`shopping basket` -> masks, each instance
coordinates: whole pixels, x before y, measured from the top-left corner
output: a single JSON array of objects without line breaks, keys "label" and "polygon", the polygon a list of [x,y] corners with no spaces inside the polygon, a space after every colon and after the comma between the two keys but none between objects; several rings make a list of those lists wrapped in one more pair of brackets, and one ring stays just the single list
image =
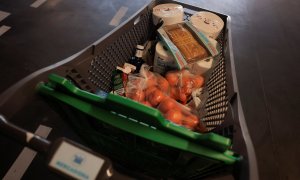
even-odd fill
[{"label": "shopping basket", "polygon": [[[72,126],[91,148],[111,158],[118,167],[152,177],[168,177],[190,179],[198,179],[212,174],[232,172],[243,157],[235,153],[232,149],[249,159],[249,148],[251,148],[251,141],[243,139],[244,120],[240,114],[241,109],[237,109],[237,94],[235,76],[232,66],[232,53],[230,45],[230,20],[228,16],[214,12],[224,20],[225,26],[218,39],[221,48],[221,52],[206,83],[209,96],[205,105],[206,114],[203,120],[210,132],[206,134],[196,133],[168,122],[161,115],[157,110],[139,104],[131,100],[108,93],[111,89],[111,80],[112,72],[116,66],[121,66],[132,56],[136,45],[144,43],[153,31],[151,9],[159,3],[173,2],[175,1],[154,1],[145,6],[117,28],[92,45],[69,58],[54,65],[41,70],[29,76],[8,90],[2,95],[3,99],[0,104],[1,112],[10,118],[27,103],[34,98],[42,98],[34,91],[35,87],[44,100],[52,107]],[[183,5],[185,9],[185,18],[187,19],[194,13],[203,9],[185,4],[176,2]],[[252,153],[251,158],[255,157]]]}]

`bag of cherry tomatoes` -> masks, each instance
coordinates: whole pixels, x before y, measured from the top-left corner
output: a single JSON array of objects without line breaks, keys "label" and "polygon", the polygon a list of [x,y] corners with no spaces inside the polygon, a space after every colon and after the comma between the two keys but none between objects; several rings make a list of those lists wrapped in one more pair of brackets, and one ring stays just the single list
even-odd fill
[{"label": "bag of cherry tomatoes", "polygon": [[166,74],[166,78],[169,83],[170,87],[170,97],[180,102],[185,105],[186,104],[188,100],[190,100],[192,92],[200,88],[204,85],[204,80],[203,76],[199,75],[195,75],[191,73],[188,70],[184,69],[183,70],[175,71],[171,71]]},{"label": "bag of cherry tomatoes", "polygon": [[158,107],[158,108],[165,118],[170,121],[178,125],[181,125],[189,129],[196,131],[202,132],[202,133],[207,131],[205,126],[202,122],[196,115],[192,113],[190,109],[184,106],[173,99],[169,97],[165,97],[161,102]]},{"label": "bag of cherry tomatoes", "polygon": [[128,81],[125,90],[126,97],[128,97],[136,101],[149,106],[156,108],[161,101],[167,96],[168,96],[169,90],[169,85],[166,79],[158,74],[150,72],[145,66],[142,66],[141,71],[140,69],[140,74],[130,74],[128,77]]},{"label": "bag of cherry tomatoes", "polygon": [[193,90],[203,85],[204,79],[202,79],[197,76],[190,73],[187,70],[175,71],[167,73],[165,78],[160,75],[156,73],[151,72],[147,66],[142,66],[139,74],[130,74],[128,77],[128,81],[125,90],[126,97],[130,98],[145,105],[159,109],[163,115],[166,119],[171,121],[176,124],[184,126],[189,129],[201,132],[205,132],[206,130],[204,124],[200,121],[198,117],[192,113],[190,109],[177,102],[178,101],[185,104],[190,96]]}]

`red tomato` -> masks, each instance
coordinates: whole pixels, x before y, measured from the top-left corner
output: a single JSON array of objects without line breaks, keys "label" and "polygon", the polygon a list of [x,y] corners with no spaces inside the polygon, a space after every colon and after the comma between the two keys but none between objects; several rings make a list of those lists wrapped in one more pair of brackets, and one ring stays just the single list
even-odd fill
[{"label": "red tomato", "polygon": [[198,125],[199,126],[196,126],[195,130],[201,132],[202,133],[207,132],[207,129],[204,124],[200,122]]},{"label": "red tomato", "polygon": [[146,83],[147,87],[156,86],[157,84],[157,79],[155,75],[153,75],[155,74],[149,71],[145,71],[146,77],[145,76],[146,80]]},{"label": "red tomato", "polygon": [[153,86],[149,87],[148,87],[144,90],[146,98],[148,98],[153,91],[157,90],[157,87]]},{"label": "red tomato", "polygon": [[187,102],[187,95],[186,97],[185,92],[184,94],[183,92],[179,94],[179,99],[177,100],[179,100],[183,103],[181,104],[186,104]]},{"label": "red tomato", "polygon": [[190,119],[194,121],[198,122],[199,120],[197,116],[193,114],[191,114],[187,117]]},{"label": "red tomato", "polygon": [[157,84],[160,90],[165,93],[167,94],[169,90],[169,84],[167,80],[165,78],[158,76],[157,80]]},{"label": "red tomato", "polygon": [[192,88],[192,82],[191,78],[187,77],[188,76],[184,77],[184,75],[181,79],[181,84],[180,85],[181,87],[186,86],[191,86]]},{"label": "red tomato", "polygon": [[145,95],[143,91],[138,89],[132,92],[130,92],[131,94],[130,93],[130,98],[136,101],[141,102],[145,100]]},{"label": "red tomato", "polygon": [[177,87],[171,87],[170,90],[170,97],[174,99],[177,99],[178,95],[179,91],[178,93]]},{"label": "red tomato", "polygon": [[170,90],[170,97],[176,100],[178,100],[182,102],[184,105],[187,101],[187,97],[184,91],[182,91],[182,89],[178,87],[172,87]]},{"label": "red tomato", "polygon": [[182,123],[182,115],[180,111],[174,110],[170,110],[165,114],[165,118],[179,125],[183,124]]},{"label": "red tomato", "polygon": [[199,123],[198,118],[194,115],[189,115],[191,116],[186,116],[183,121],[183,125],[188,128],[193,130],[194,129],[196,128]]},{"label": "red tomato", "polygon": [[192,88],[188,86],[185,86],[181,88],[181,93],[185,94],[186,96],[190,96],[192,93],[193,89]]},{"label": "red tomato", "polygon": [[176,86],[178,82],[179,78],[178,80],[178,74],[173,72],[168,73],[166,74],[166,78],[170,85],[172,86]]},{"label": "red tomato", "polygon": [[149,87],[156,86],[157,85],[157,81],[153,78],[154,79],[148,79],[146,82],[146,86]]},{"label": "red tomato", "polygon": [[190,71],[186,69],[183,69],[179,72],[182,73],[183,76],[190,76],[191,75]]},{"label": "red tomato", "polygon": [[203,86],[204,84],[204,80],[203,76],[202,76],[198,75],[200,76],[195,76],[193,79],[194,88],[199,88]]},{"label": "red tomato", "polygon": [[163,91],[161,91],[157,89],[158,90],[153,91],[149,96],[148,99],[150,103],[151,103],[153,107],[157,106],[164,98],[165,97],[163,93],[161,92]]},{"label": "red tomato", "polygon": [[147,106],[152,107],[152,106],[149,101],[145,101],[141,102],[141,103]]},{"label": "red tomato", "polygon": [[170,110],[174,109],[177,105],[175,101],[175,100],[172,99],[167,97],[168,98],[166,98],[163,100],[162,101],[159,105],[158,109],[162,112],[165,113]]}]

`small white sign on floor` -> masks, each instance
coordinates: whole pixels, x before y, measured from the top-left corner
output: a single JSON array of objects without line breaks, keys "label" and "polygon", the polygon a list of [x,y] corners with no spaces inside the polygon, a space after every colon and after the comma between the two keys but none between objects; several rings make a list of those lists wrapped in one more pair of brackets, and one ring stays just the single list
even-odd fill
[{"label": "small white sign on floor", "polygon": [[[37,152],[29,148],[25,147],[19,155],[4,177],[3,176],[3,180],[16,180],[21,179],[24,174],[30,165],[37,153]],[[35,134],[40,136],[44,138],[47,138],[52,129],[52,128],[42,125],[40,125],[36,131]]]},{"label": "small white sign on floor", "polygon": [[2,35],[10,29],[12,27],[3,25],[0,27],[0,37]]},{"label": "small white sign on floor", "polygon": [[30,5],[30,7],[37,8],[47,1],[48,0],[36,0],[35,2]]},{"label": "small white sign on floor", "polygon": [[4,20],[6,17],[10,15],[10,13],[9,12],[1,11],[0,9],[0,21]]}]

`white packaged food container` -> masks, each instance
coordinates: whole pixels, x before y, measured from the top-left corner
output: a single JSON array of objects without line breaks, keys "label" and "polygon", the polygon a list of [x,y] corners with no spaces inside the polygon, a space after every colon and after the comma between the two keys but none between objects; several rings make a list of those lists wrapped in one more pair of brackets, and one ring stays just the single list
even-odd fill
[{"label": "white packaged food container", "polygon": [[165,4],[162,4],[158,5],[153,8],[153,21],[154,25],[157,25],[160,21],[161,18],[164,22],[163,26],[168,25],[179,23],[180,23],[183,21],[184,15],[184,11],[182,6],[177,4],[169,3]]},{"label": "white packaged food container", "polygon": [[192,16],[191,17],[190,21],[195,28],[199,31],[204,33],[205,34],[209,37],[215,39],[217,38],[224,26],[224,23],[222,19],[217,15],[213,13],[205,11],[201,11],[196,13]]},{"label": "white packaged food container", "polygon": [[170,68],[176,68],[176,64],[174,59],[172,55],[168,50],[164,48],[162,43],[160,42],[159,41],[156,45],[155,52],[154,60],[154,64],[153,68],[154,72],[161,73],[159,74],[164,74],[167,69]]},{"label": "white packaged food container", "polygon": [[[213,60],[215,59],[211,58],[210,59],[199,61],[193,64],[191,64],[188,66],[193,74],[203,75],[212,68],[213,62]],[[211,38],[208,38],[209,40],[216,49],[218,45],[217,41]]]}]

